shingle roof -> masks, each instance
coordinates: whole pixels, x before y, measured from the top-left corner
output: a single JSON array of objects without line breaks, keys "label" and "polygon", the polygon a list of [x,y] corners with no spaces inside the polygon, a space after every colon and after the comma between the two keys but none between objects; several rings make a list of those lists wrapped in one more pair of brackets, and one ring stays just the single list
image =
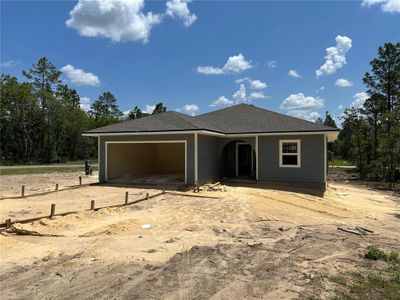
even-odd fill
[{"label": "shingle roof", "polygon": [[337,131],[338,129],[281,114],[246,104],[240,104],[200,115],[194,117],[177,112],[171,111],[142,118],[123,122],[95,129],[85,132],[86,134],[107,133],[149,132],[187,131],[198,130],[206,130],[224,134],[263,133],[329,131]]}]

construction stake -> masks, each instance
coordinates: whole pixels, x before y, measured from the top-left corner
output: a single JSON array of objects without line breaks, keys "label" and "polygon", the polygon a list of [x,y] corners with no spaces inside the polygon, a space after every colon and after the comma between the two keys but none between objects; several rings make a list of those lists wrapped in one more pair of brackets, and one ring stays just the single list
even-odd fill
[{"label": "construction stake", "polygon": [[91,208],[89,209],[94,210],[95,208],[95,200],[91,200],[91,207],[90,205]]},{"label": "construction stake", "polygon": [[82,176],[79,176],[79,185],[82,185]]},{"label": "construction stake", "polygon": [[57,182],[55,186],[55,191],[58,191],[59,184]]},{"label": "construction stake", "polygon": [[24,198],[25,196],[25,187],[26,186],[22,185],[21,192],[21,198]]},{"label": "construction stake", "polygon": [[150,199],[149,198],[149,193],[146,193],[146,200]]},{"label": "construction stake", "polygon": [[129,192],[127,191],[125,194],[125,205],[129,204],[128,203]]},{"label": "construction stake", "polygon": [[50,218],[53,218],[55,214],[55,204],[51,204]]},{"label": "construction stake", "polygon": [[162,189],[162,193],[165,194],[165,187],[163,185]]},{"label": "construction stake", "polygon": [[7,229],[11,228],[11,219],[6,219],[6,229]]}]

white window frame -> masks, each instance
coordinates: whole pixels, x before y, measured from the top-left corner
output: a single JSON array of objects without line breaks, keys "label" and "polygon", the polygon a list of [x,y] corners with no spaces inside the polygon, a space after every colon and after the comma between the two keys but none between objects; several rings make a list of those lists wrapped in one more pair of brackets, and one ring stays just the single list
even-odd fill
[{"label": "white window frame", "polygon": [[[300,168],[301,166],[301,141],[300,139],[297,139],[293,140],[279,140],[279,167],[284,168]],[[285,143],[296,143],[297,145],[297,153],[283,153],[283,144]],[[284,155],[290,155],[297,156],[297,165],[284,165],[282,160],[283,156]]]}]

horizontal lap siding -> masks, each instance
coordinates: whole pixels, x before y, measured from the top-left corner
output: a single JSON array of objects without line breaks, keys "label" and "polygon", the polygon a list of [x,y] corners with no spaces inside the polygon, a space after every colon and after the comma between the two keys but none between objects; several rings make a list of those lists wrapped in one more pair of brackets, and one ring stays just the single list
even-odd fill
[{"label": "horizontal lap siding", "polygon": [[138,135],[104,136],[100,137],[100,142],[99,175],[99,181],[104,183],[105,179],[105,142],[119,141],[144,141],[142,142],[151,141],[167,141],[186,140],[187,144],[187,176],[188,184],[194,184],[194,139],[193,134],[171,134],[166,135]]},{"label": "horizontal lap siding", "polygon": [[217,137],[202,135],[198,134],[198,174],[200,183],[204,183],[218,179],[220,177],[220,173],[219,148],[219,138]]},{"label": "horizontal lap siding", "polygon": [[[264,180],[285,182],[324,183],[324,135],[316,135],[288,136],[259,136],[259,179]],[[301,168],[291,168],[279,167],[279,140],[290,140],[293,139],[299,139],[301,142]]]}]

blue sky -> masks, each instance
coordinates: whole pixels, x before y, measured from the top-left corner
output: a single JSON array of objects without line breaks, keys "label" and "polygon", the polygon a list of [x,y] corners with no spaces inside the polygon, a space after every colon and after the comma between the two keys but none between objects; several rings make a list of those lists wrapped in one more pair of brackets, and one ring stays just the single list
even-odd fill
[{"label": "blue sky", "polygon": [[126,111],[137,105],[144,108],[163,101],[171,111],[176,109],[189,114],[199,114],[239,102],[252,103],[260,107],[312,120],[328,111],[339,117],[345,107],[361,105],[366,96],[361,77],[369,70],[369,61],[375,57],[379,46],[387,42],[400,42],[400,0],[328,1],[217,1],[187,1],[180,0],[144,2],[139,0],[124,1],[106,0],[86,2],[68,1],[1,1],[1,71],[21,78],[21,72],[45,55],[59,68],[64,70],[63,80],[78,91],[85,108],[103,92],[109,90],[116,96],[121,110]]}]

